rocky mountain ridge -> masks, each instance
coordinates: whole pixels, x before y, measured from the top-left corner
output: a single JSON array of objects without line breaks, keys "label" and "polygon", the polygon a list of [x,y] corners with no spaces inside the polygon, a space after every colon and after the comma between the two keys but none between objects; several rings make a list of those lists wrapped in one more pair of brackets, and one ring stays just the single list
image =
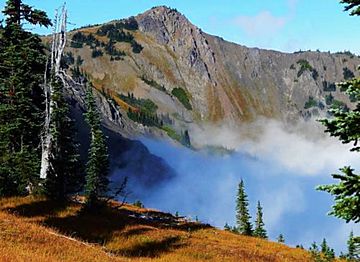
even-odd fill
[{"label": "rocky mountain ridge", "polygon": [[[185,131],[195,125],[206,123],[225,123],[231,126],[255,120],[259,116],[277,119],[284,122],[290,122],[313,117],[325,116],[332,105],[351,106],[349,99],[336,87],[335,83],[358,75],[357,67],[360,63],[360,58],[348,52],[334,54],[319,52],[298,52],[291,54],[242,46],[205,33],[176,10],[160,5],[134,17],[113,21],[103,25],[89,26],[69,32],[70,43],[67,51],[72,60],[71,69],[75,68],[88,76],[99,93],[99,105],[107,119],[114,124],[114,129],[128,137],[136,137],[142,135],[169,137],[186,145]],[[117,109],[118,113],[111,112],[110,108]]]}]

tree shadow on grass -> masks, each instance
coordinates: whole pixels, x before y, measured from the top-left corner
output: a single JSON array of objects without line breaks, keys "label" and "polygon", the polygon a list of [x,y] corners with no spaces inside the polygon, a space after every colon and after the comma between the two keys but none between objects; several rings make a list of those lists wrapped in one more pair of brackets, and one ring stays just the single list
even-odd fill
[{"label": "tree shadow on grass", "polygon": [[181,247],[185,245],[186,244],[181,243],[181,238],[178,236],[171,236],[173,237],[168,237],[162,240],[149,240],[142,242],[144,243],[137,244],[129,248],[123,249],[117,251],[116,254],[128,257],[146,257],[153,258],[158,257],[163,254],[166,253],[170,252],[174,249],[180,248]]},{"label": "tree shadow on grass", "polygon": [[88,242],[103,244],[110,240],[112,237],[114,232],[122,230],[126,226],[134,224],[136,223],[121,213],[108,207],[103,207],[102,209],[95,213],[80,212],[64,217],[49,216],[43,221],[43,225],[55,228],[64,234],[76,237]]},{"label": "tree shadow on grass", "polygon": [[40,200],[33,202],[24,204],[16,206],[16,207],[7,208],[3,209],[4,211],[25,217],[31,218],[32,217],[57,215],[55,214],[66,209],[71,205],[71,203],[63,202],[59,202],[48,200]]},{"label": "tree shadow on grass", "polygon": [[[171,215],[160,212],[147,212],[136,211],[126,208],[120,208],[109,205],[103,206],[94,212],[78,211],[81,207],[78,203],[71,202],[63,203],[47,200],[39,200],[29,203],[23,204],[4,210],[25,217],[40,217],[39,222],[45,226],[52,228],[65,235],[71,236],[90,243],[96,243],[103,245],[113,240],[115,234],[119,234],[123,237],[129,238],[137,235],[141,235],[155,229],[171,229],[183,231],[194,231],[209,227],[209,225],[205,225],[198,223],[181,221],[177,218]],[[117,254],[129,257],[157,257],[162,254],[178,248],[184,245],[179,236],[172,236],[161,239],[150,239],[146,238],[141,242],[130,247],[114,251]]]},{"label": "tree shadow on grass", "polygon": [[154,229],[146,227],[144,229],[144,227],[142,228],[132,228],[122,233],[122,237],[123,236],[128,238],[131,237],[135,235],[139,235],[150,231],[154,230]]}]

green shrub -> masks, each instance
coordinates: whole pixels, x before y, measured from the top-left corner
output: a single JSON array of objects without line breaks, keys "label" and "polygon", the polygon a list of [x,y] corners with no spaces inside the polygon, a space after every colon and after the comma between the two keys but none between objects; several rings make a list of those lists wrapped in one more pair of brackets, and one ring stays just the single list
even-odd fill
[{"label": "green shrub", "polygon": [[172,93],[173,97],[174,96],[183,104],[186,109],[191,110],[192,110],[192,106],[191,105],[187,94],[185,90],[179,87],[178,88],[174,88],[171,93]]},{"label": "green shrub", "polygon": [[156,114],[154,114],[144,111],[139,111],[135,112],[130,109],[129,110],[127,114],[130,119],[134,121],[142,124],[145,126],[152,126],[159,127],[159,129],[162,125],[162,122]]},{"label": "green shrub", "polygon": [[128,93],[128,95],[126,96],[122,94],[119,94],[119,98],[126,102],[128,104],[138,108],[142,111],[145,112],[152,114],[155,114],[158,108],[158,107],[153,101],[149,99],[135,98],[133,94]]},{"label": "green shrub", "polygon": [[163,128],[162,129],[166,132],[169,137],[177,141],[180,141],[181,140],[181,136],[170,126],[169,125],[165,125],[161,127]]},{"label": "green shrub", "polygon": [[86,36],[82,33],[80,32],[78,32],[74,34],[71,40],[71,42],[70,46],[73,48],[82,48],[84,43],[85,43],[86,39]]},{"label": "green shrub", "polygon": [[157,83],[156,81],[147,79],[145,76],[143,76],[141,77],[142,81],[143,81],[148,85],[153,87],[161,91],[166,92],[166,90],[164,86]]},{"label": "green shrub", "polygon": [[307,102],[305,103],[304,108],[305,109],[307,109],[318,106],[318,102],[311,96],[309,96],[309,98]]},{"label": "green shrub", "polygon": [[118,29],[125,29],[130,31],[134,31],[138,30],[138,24],[135,18],[134,17],[130,17],[130,18],[123,22],[119,22],[115,24],[115,27]]},{"label": "green shrub", "polygon": [[132,51],[135,53],[140,53],[143,49],[143,47],[138,43],[134,40],[132,41],[131,42]]},{"label": "green shrub", "polygon": [[103,54],[102,50],[98,49],[94,49],[92,52],[92,58],[94,58],[98,57],[103,56]]},{"label": "green shrub", "polygon": [[105,45],[104,49],[106,53],[112,57],[111,61],[116,60],[120,60],[122,56],[124,56],[126,55],[124,51],[119,50],[115,48],[114,43],[112,40],[108,40],[110,41]]},{"label": "green shrub", "polygon": [[332,104],[332,108],[337,108],[342,110],[346,112],[350,110],[349,109],[348,107],[344,102],[334,99]]},{"label": "green shrub", "polygon": [[133,31],[138,29],[138,25],[135,19],[136,18],[131,18],[124,22],[119,22],[114,25],[115,24],[107,24],[102,26],[97,30],[96,34],[100,36],[107,36],[110,40],[110,42],[126,42],[131,44],[132,50],[135,53],[139,53],[142,51],[143,47],[138,43],[136,41],[131,33],[123,31],[123,29],[125,29]]},{"label": "green shrub", "polygon": [[312,71],[313,69],[312,67],[308,61],[304,59],[301,59],[297,61],[297,64],[300,65],[300,68],[297,75],[299,77],[307,70]]}]

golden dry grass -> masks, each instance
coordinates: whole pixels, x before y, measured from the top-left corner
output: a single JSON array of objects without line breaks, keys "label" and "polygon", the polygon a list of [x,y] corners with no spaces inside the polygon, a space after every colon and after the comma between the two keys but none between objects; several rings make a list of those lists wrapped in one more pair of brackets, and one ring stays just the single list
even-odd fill
[{"label": "golden dry grass", "polygon": [[[104,208],[96,214],[83,214],[79,212],[81,207],[80,203],[69,203],[65,205],[58,205],[45,199],[28,197],[26,198],[9,198],[0,200],[0,261],[145,261],[278,261],[311,261],[310,254],[303,250],[291,248],[285,245],[251,237],[240,236],[232,233],[216,229],[202,224],[177,220],[169,214],[147,209],[142,209],[129,205],[119,206],[117,202],[112,202],[110,207]],[[156,218],[152,220],[146,219],[140,216],[146,216]]]}]

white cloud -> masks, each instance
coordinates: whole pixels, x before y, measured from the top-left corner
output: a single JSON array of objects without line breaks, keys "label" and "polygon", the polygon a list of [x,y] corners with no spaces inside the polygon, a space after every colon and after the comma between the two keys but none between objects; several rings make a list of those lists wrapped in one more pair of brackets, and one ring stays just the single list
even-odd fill
[{"label": "white cloud", "polygon": [[[264,217],[266,217],[266,226],[269,230],[274,231],[279,228],[281,228],[281,219],[285,214],[294,213],[298,213],[304,210],[306,205],[304,196],[299,186],[291,183],[287,183],[276,188],[270,189],[268,188],[261,193],[260,194],[261,199],[263,199]],[[296,205],[293,204],[296,203]]]},{"label": "white cloud", "polygon": [[335,138],[332,138],[323,132],[323,128],[320,123],[314,122],[299,123],[295,126],[289,127],[285,127],[280,122],[272,120],[263,119],[255,122],[249,125],[233,127],[223,126],[207,126],[200,129],[194,128],[191,133],[194,141],[197,141],[201,145],[207,144],[224,147],[248,154],[254,157],[274,162],[286,169],[300,175],[311,175],[328,174],[327,172],[335,172],[342,166],[359,163],[357,154],[349,151],[349,145],[344,145]]},{"label": "white cloud", "polygon": [[270,11],[266,10],[262,11],[254,16],[239,16],[233,19],[232,23],[244,30],[248,35],[253,36],[272,36],[283,29],[290,20],[295,16],[298,0],[287,0],[288,9],[288,13],[283,16],[277,16],[273,15]]},{"label": "white cloud", "polygon": [[234,19],[233,23],[243,29],[248,35],[255,36],[272,35],[277,32],[285,26],[286,22],[286,18],[282,17],[277,17],[273,15],[268,11],[263,11],[255,16],[239,16]]}]

